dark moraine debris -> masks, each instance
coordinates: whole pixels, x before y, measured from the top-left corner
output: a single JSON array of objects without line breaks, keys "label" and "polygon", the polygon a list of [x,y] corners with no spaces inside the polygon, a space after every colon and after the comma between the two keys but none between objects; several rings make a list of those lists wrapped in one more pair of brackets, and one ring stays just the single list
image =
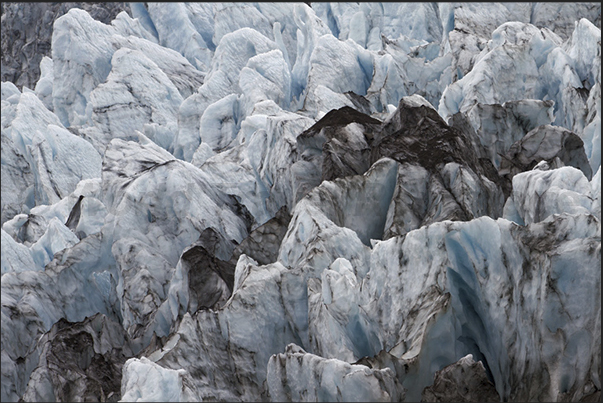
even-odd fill
[{"label": "dark moraine debris", "polygon": [[272,263],[277,260],[281,243],[287,231],[291,216],[286,206],[282,206],[277,212],[274,217],[254,230],[236,247],[230,260],[235,266],[241,254],[245,254],[253,259],[261,265]]},{"label": "dark moraine debris", "polygon": [[364,96],[356,94],[352,91],[349,91],[343,94],[353,103],[355,109],[367,115],[370,115],[372,108],[370,102]]},{"label": "dark moraine debris", "polygon": [[401,98],[397,111],[383,123],[381,130],[375,136],[371,149],[371,164],[386,156],[400,162],[396,189],[390,207],[392,213],[384,231],[384,239],[394,236],[399,236],[419,227],[444,220],[465,221],[484,215],[495,218],[501,217],[505,199],[510,193],[511,187],[509,179],[501,177],[481,144],[477,135],[464,116],[457,116],[449,126],[429,103],[417,95]]},{"label": "dark moraine debris", "polygon": [[234,266],[228,260],[235,246],[233,242],[225,239],[216,231],[212,228],[207,228],[202,233],[197,241],[182,253],[181,260],[182,267],[188,274],[188,285],[189,295],[188,312],[194,313],[199,309],[217,308],[222,306],[231,295],[234,283]]},{"label": "dark moraine debris", "polygon": [[433,385],[426,387],[423,392],[421,401],[428,402],[499,402],[500,398],[493,383],[487,378],[486,371],[481,361],[475,362],[471,356],[467,356],[462,358],[457,362],[446,367],[441,370],[436,372]]},{"label": "dark moraine debris", "polygon": [[[84,197],[83,195],[80,195],[77,201],[73,207],[65,224],[65,226],[75,232],[80,220],[81,212],[81,204]],[[76,234],[81,240],[81,236],[76,233]]]},{"label": "dark moraine debris", "polygon": [[305,131],[302,138],[312,136],[312,133],[317,132],[326,127],[331,127],[344,126],[351,123],[357,123],[365,125],[381,125],[380,121],[354,109],[348,106],[343,107],[338,109],[334,109],[330,111],[311,127]]},{"label": "dark moraine debris", "polygon": [[316,173],[316,186],[324,180],[331,180],[351,175],[364,174],[370,167],[370,147],[375,134],[380,128],[382,122],[350,107],[346,106],[329,112],[315,124],[297,137],[299,151],[301,158],[311,162]]},{"label": "dark moraine debris", "polygon": [[224,239],[218,232],[211,228],[204,230],[199,239],[182,254],[181,262],[188,273],[189,302],[187,311],[193,313],[200,309],[219,309],[230,298],[234,284],[234,274],[237,262],[241,254],[245,254],[262,265],[277,261],[279,248],[287,230],[291,216],[284,205],[274,217],[251,232],[236,248],[233,243]]},{"label": "dark moraine debris", "polygon": [[468,133],[447,124],[433,107],[408,100],[412,97],[405,97],[400,100],[398,108],[394,115],[386,121],[374,141],[371,152],[371,164],[383,157],[389,157],[400,162],[420,165],[431,172],[437,171],[442,164],[454,162],[471,168],[475,173],[483,175],[495,183],[502,183],[494,167],[490,161],[481,157],[485,155],[484,151],[478,148],[478,140],[469,137]]},{"label": "dark moraine debris", "polygon": [[[80,322],[70,322],[62,318],[38,341],[38,347],[41,352],[38,366],[31,375],[30,381],[21,401],[118,401],[121,397],[121,387],[122,367],[126,360],[133,356],[129,338],[121,325],[108,317],[99,313]],[[35,387],[41,384],[51,386],[42,390]]]}]

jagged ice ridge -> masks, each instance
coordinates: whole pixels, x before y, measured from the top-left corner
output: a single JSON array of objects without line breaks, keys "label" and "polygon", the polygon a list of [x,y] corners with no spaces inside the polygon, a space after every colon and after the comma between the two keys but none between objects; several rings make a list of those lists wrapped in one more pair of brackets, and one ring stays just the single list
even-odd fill
[{"label": "jagged ice ridge", "polygon": [[[91,4],[5,3],[2,7],[2,78],[1,91],[1,249],[1,401],[599,401],[601,396],[601,56],[600,3],[114,3]],[[13,35],[21,30],[36,43],[34,52]],[[29,22],[36,17],[53,26],[33,29]]]}]

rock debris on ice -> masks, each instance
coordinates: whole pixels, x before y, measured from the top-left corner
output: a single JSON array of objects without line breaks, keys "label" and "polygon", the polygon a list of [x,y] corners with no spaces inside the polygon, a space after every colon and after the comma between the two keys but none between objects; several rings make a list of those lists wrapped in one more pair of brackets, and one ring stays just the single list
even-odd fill
[{"label": "rock debris on ice", "polygon": [[599,401],[601,397],[601,6],[596,3],[2,3],[1,164],[2,286],[1,327],[1,401]]}]

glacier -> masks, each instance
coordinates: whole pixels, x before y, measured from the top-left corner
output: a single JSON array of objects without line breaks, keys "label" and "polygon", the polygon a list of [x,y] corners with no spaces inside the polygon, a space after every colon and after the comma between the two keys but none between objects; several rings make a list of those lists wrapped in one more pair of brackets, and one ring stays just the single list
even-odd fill
[{"label": "glacier", "polygon": [[1,401],[11,401],[599,401],[601,395],[601,3],[372,3],[2,3],[1,162]]}]

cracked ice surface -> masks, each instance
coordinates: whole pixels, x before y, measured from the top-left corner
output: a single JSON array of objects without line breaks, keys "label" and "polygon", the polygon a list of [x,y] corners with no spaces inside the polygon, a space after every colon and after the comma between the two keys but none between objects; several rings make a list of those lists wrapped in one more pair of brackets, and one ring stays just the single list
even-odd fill
[{"label": "cracked ice surface", "polygon": [[[49,52],[40,58],[40,77],[32,88],[8,81],[1,84],[2,132],[2,274],[1,401],[353,401],[598,401],[601,393],[601,145],[600,3],[579,3],[131,3],[111,21],[102,22],[76,6],[53,21]],[[3,48],[25,23],[28,9],[16,2],[2,9]],[[15,39],[10,70],[16,55],[29,62],[32,52]]]}]

